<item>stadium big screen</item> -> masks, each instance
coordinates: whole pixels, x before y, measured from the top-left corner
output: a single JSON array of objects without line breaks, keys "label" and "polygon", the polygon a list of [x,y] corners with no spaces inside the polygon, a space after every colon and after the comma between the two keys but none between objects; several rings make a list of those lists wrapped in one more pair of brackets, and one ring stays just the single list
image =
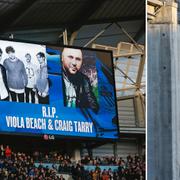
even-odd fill
[{"label": "stadium big screen", "polygon": [[112,57],[112,53],[109,51],[71,47],[61,47],[5,40],[0,40],[0,116],[0,133],[34,135],[41,135],[48,134],[58,136],[101,138],[118,138],[118,121],[115,91],[114,77]]}]

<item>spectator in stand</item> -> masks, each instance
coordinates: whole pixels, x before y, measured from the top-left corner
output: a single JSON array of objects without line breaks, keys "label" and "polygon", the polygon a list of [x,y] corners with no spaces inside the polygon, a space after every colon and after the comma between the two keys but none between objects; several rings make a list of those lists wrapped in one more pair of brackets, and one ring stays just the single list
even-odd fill
[{"label": "spectator in stand", "polygon": [[5,150],[3,145],[1,143],[0,150],[0,158],[3,159],[4,159],[5,155]]},{"label": "spectator in stand", "polygon": [[118,174],[118,172],[114,172],[113,175],[113,180],[120,180]]},{"label": "spectator in stand", "polygon": [[44,160],[44,162],[49,163],[50,162],[49,157],[46,153]]},{"label": "spectator in stand", "polygon": [[110,177],[107,171],[105,169],[102,173],[102,177],[101,175],[102,180],[109,180],[110,178]]},{"label": "spectator in stand", "polygon": [[37,161],[39,160],[39,152],[37,151],[36,150],[33,154],[34,160]]},{"label": "spectator in stand", "polygon": [[[57,157],[57,160],[63,168],[64,173],[71,173],[73,177],[73,180],[130,180],[145,180],[145,160],[138,155],[134,157],[127,157],[126,162],[121,158],[117,159],[113,157],[106,157],[107,162],[111,164],[114,158],[119,167],[116,171],[112,171],[112,169],[104,170],[102,173],[99,165],[104,162],[100,162],[103,158],[96,157],[98,158],[92,159],[96,163],[101,163],[97,164],[96,168],[90,172],[86,170],[84,166],[80,163],[72,164],[70,160],[68,162],[69,156],[60,154],[57,152],[51,154],[52,157]],[[11,158],[4,156],[6,158],[0,157],[0,180],[9,179],[14,179],[39,180],[61,179],[57,175],[56,169],[44,167],[44,160],[39,167],[35,167],[34,159],[30,156],[23,153],[17,153],[11,152]],[[42,152],[38,152],[42,155],[38,162],[45,159],[45,154],[43,155]],[[54,158],[49,158],[50,162],[53,162]],[[50,155],[47,156],[50,157]],[[89,159],[89,157],[86,158]],[[61,161],[58,160],[61,159]],[[108,165],[111,166],[113,165]]]},{"label": "spectator in stand", "polygon": [[12,154],[12,152],[8,145],[7,145],[5,149],[5,155],[7,159],[10,159]]},{"label": "spectator in stand", "polygon": [[98,170],[94,170],[96,171],[93,171],[92,176],[92,180],[100,180],[100,174]]},{"label": "spectator in stand", "polygon": [[63,175],[60,175],[60,179],[58,180],[65,180],[63,177]]}]

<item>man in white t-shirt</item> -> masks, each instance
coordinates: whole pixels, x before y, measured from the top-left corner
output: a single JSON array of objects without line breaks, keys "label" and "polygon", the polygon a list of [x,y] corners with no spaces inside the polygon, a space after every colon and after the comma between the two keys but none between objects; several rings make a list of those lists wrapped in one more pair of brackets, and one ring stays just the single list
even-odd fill
[{"label": "man in white t-shirt", "polygon": [[30,96],[31,98],[31,102],[34,103],[35,103],[35,89],[36,91],[35,86],[36,82],[37,68],[31,61],[31,56],[28,52],[25,56],[26,60],[25,67],[28,78],[28,82],[25,88],[26,100],[26,102],[30,102]]},{"label": "man in white t-shirt", "polygon": [[44,52],[38,52],[36,55],[38,61],[40,65],[40,68],[37,76],[36,85],[37,92],[38,96],[38,100],[39,104],[49,104],[49,89],[48,72],[46,60],[46,57]]}]

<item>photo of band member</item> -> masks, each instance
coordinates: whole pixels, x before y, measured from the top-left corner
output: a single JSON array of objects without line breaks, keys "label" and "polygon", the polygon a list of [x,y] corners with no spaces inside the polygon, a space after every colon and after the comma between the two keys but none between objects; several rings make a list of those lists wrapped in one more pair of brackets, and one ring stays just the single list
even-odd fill
[{"label": "photo of band member", "polygon": [[39,104],[49,104],[49,86],[47,66],[46,56],[46,52],[45,48],[38,45],[29,44],[6,41],[0,41],[0,100],[3,101],[21,102]]},{"label": "photo of band member", "polygon": [[[91,63],[92,64],[86,64],[85,61],[84,55],[81,49],[68,48],[64,48],[62,51],[62,76],[63,90],[64,102],[64,106],[69,107],[89,108],[91,109],[97,114],[99,110],[98,98],[97,89],[97,73],[95,68],[96,66]],[[94,62],[95,64],[95,59]]]}]

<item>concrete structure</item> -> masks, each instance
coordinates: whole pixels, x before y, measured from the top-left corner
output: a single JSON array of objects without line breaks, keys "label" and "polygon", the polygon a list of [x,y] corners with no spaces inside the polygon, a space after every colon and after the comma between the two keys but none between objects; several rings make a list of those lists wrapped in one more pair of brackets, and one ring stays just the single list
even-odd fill
[{"label": "concrete structure", "polygon": [[179,59],[180,55],[180,51],[179,47],[180,43],[179,28],[177,22],[177,4],[173,2],[167,2],[169,3],[164,3],[162,7],[159,7],[158,13],[157,13],[155,18],[148,23],[148,31],[147,35],[148,39],[148,90],[147,94],[148,96],[148,117],[147,121],[148,131],[148,155],[147,174],[148,180],[180,180],[180,143],[179,145],[180,137],[180,113],[179,109],[180,91],[180,63]]}]

